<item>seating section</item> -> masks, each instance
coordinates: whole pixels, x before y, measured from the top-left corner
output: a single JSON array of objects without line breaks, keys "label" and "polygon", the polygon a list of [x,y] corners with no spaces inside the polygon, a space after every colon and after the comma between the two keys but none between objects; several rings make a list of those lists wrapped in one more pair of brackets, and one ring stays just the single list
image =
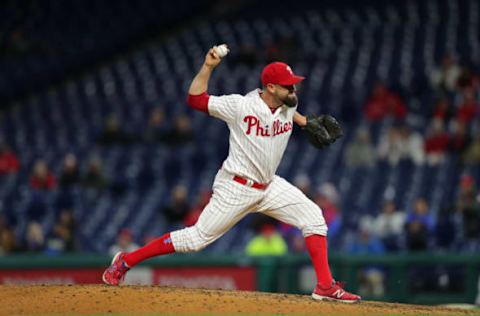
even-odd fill
[{"label": "seating section", "polygon": [[[366,127],[370,130],[374,145],[395,121],[387,119],[377,124],[367,122],[363,117],[362,109],[375,81],[381,79],[400,94],[408,109],[410,126],[425,136],[436,94],[429,85],[429,76],[444,54],[453,51],[464,64],[479,66],[479,3],[475,0],[428,0],[375,2],[370,5],[330,6],[320,9],[296,10],[291,14],[259,14],[238,15],[227,19],[205,20],[142,46],[131,53],[87,71],[83,76],[66,80],[59,86],[18,101],[0,116],[0,132],[18,155],[22,167],[18,173],[0,177],[0,205],[15,223],[17,236],[24,236],[27,224],[27,216],[31,211],[43,213],[41,224],[47,232],[51,231],[60,206],[72,207],[78,223],[77,233],[82,250],[103,252],[113,243],[120,228],[129,227],[140,244],[145,236],[160,235],[169,227],[160,209],[168,202],[171,187],[179,183],[187,185],[192,204],[201,191],[210,188],[214,176],[228,152],[227,128],[222,122],[187,108],[185,100],[189,84],[200,65],[207,49],[214,44],[227,42],[232,52],[215,71],[208,88],[212,95],[246,92],[258,87],[261,69],[278,47],[296,72],[307,77],[299,93],[301,113],[329,113],[339,118],[345,128],[345,136],[327,150],[319,151],[309,146],[296,127],[278,173],[291,181],[300,173],[309,174],[313,189],[325,182],[332,182],[339,190],[342,216],[347,226],[364,214],[378,214],[385,197],[393,197],[400,209],[407,210],[417,196],[424,196],[434,211],[456,199],[460,174],[470,171],[480,184],[480,167],[459,165],[459,156],[448,154],[445,162],[435,166],[417,166],[406,160],[393,167],[385,163],[377,163],[370,169],[354,169],[346,166],[343,156],[358,129]],[[79,19],[89,14],[88,6],[75,1],[68,5],[49,4],[48,9],[36,8],[39,16],[33,16],[22,31],[32,31],[32,40],[41,41],[47,29],[54,42],[62,42],[51,58],[43,64],[44,53],[33,53],[12,62],[0,64],[1,69],[11,73],[18,68],[19,77],[1,77],[0,92],[12,83],[21,83],[30,64],[38,68],[33,74],[55,74],[66,65],[70,66],[79,54],[88,54],[92,46],[101,45],[105,37],[112,37],[109,43],[122,43],[121,38],[145,29],[160,11],[164,18],[170,13],[159,1],[154,15],[147,6],[122,1],[121,12],[112,15],[108,5],[94,2],[88,4],[104,7],[92,26],[88,23],[62,32],[54,33],[60,9],[80,11]],[[97,196],[79,188],[38,193],[29,187],[29,175],[36,158],[44,158],[55,175],[59,174],[63,158],[68,153],[75,153],[83,171],[90,156],[97,155],[102,160],[112,186]],[[148,122],[150,110],[158,106],[164,109],[167,122],[182,113],[190,117],[195,136],[194,142],[179,147],[135,141],[130,145],[101,146],[96,143],[107,117],[112,114],[119,118],[122,128],[131,135],[141,135]],[[246,219],[205,251],[241,251],[251,233]],[[130,25],[126,10],[135,9],[145,17],[145,23]],[[292,50],[281,50],[285,40],[294,45]],[[115,30],[120,21],[125,21],[125,27]],[[253,55],[244,53],[249,47],[254,48]],[[102,20],[107,13],[114,21]],[[46,20],[45,30],[37,26]],[[248,63],[247,55],[253,58],[254,63]],[[54,58],[66,54],[57,62]]]},{"label": "seating section", "polygon": [[92,0],[55,1],[40,3],[35,2],[19,3],[13,0],[5,0],[0,5],[0,30],[2,30],[0,46],[0,90],[1,102],[14,100],[34,91],[47,88],[53,83],[57,83],[68,74],[82,72],[110,56],[124,52],[136,43],[140,43],[149,37],[179,24],[182,20],[209,8],[213,1],[204,0],[192,2],[183,0],[177,1],[175,6],[165,1],[134,1],[120,0],[113,5]]}]

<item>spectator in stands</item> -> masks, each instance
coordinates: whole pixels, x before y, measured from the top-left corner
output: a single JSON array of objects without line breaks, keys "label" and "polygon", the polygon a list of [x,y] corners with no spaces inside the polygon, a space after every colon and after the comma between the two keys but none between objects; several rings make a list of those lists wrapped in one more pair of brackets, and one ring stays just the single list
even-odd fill
[{"label": "spectator in stands", "polygon": [[424,139],[422,135],[418,132],[413,131],[408,125],[401,125],[399,128],[400,135],[400,139],[403,144],[404,152],[404,158],[409,159],[416,165],[422,165],[425,161]]},{"label": "spectator in stands", "polygon": [[117,253],[121,251],[126,252],[130,252],[135,250],[140,247],[133,241],[133,236],[130,230],[129,230],[125,228],[121,230],[117,236],[117,240],[115,244],[110,247],[109,252],[110,255],[113,256]]},{"label": "spectator in stands", "polygon": [[38,222],[32,221],[27,225],[25,240],[25,250],[35,252],[39,251],[43,251],[45,247],[45,235],[42,226]]},{"label": "spectator in stands", "polygon": [[33,189],[38,190],[53,190],[56,186],[56,180],[53,174],[49,169],[46,162],[40,159],[35,162],[32,174],[30,178],[30,184]]},{"label": "spectator in stands", "polygon": [[427,161],[428,165],[435,166],[440,164],[444,162],[446,152],[448,148],[449,140],[449,135],[445,130],[443,121],[437,119],[433,119],[428,130],[425,142],[425,149]]},{"label": "spectator in stands", "polygon": [[6,228],[0,232],[0,256],[5,255],[7,255],[16,252],[20,250],[17,241],[14,230],[12,228],[8,227]]},{"label": "spectator in stands", "polygon": [[463,227],[463,233],[466,244],[465,243],[466,250],[470,250],[475,251],[480,246],[479,242],[480,232],[480,203],[478,197],[477,187],[475,183],[475,179],[469,174],[463,174],[460,180],[459,195],[456,204],[457,210],[461,216]]},{"label": "spectator in stands", "polygon": [[186,185],[176,185],[171,192],[170,202],[162,211],[168,222],[171,227],[177,227],[181,225],[189,211],[190,207],[188,200],[188,191]]},{"label": "spectator in stands", "polygon": [[5,255],[7,255],[21,250],[15,234],[15,232],[13,228],[8,226],[6,227],[0,231],[0,256]]},{"label": "spectator in stands", "polygon": [[326,183],[321,184],[317,191],[314,201],[321,209],[327,225],[329,228],[329,238],[333,241],[340,231],[342,225],[341,212],[337,205],[339,198],[339,194],[334,184],[329,182],[324,182]]},{"label": "spectator in stands", "polygon": [[101,159],[97,155],[92,155],[89,159],[85,170],[81,176],[81,183],[83,190],[81,190],[82,195],[86,202],[95,202],[105,190],[108,187],[109,183],[108,179],[105,173]]},{"label": "spectator in stands", "polygon": [[414,202],[413,210],[409,211],[406,221],[406,235],[407,249],[411,251],[420,251],[427,250],[429,245],[429,239],[432,232],[435,224],[433,216],[429,213],[429,207],[427,201],[422,197],[418,197]]},{"label": "spectator in stands", "polygon": [[445,97],[441,97],[435,103],[432,115],[433,118],[440,119],[444,122],[447,122],[453,115],[453,111],[454,111],[450,102],[449,103],[449,99]]},{"label": "spectator in stands", "polygon": [[115,115],[111,114],[106,118],[104,129],[97,139],[97,142],[102,145],[108,146],[115,145],[129,145],[132,141],[132,137],[122,130],[120,123],[118,119]]},{"label": "spectator in stands", "polygon": [[346,251],[350,254],[356,255],[367,254],[383,254],[385,251],[384,247],[381,241],[373,234],[366,228],[360,227],[357,234],[357,238],[354,238],[353,241],[348,243]]},{"label": "spectator in stands", "polygon": [[76,250],[75,237],[75,231],[76,225],[72,210],[67,209],[63,209],[60,213],[56,223],[55,224],[53,229],[52,236],[48,239],[47,244],[47,250],[54,253],[63,252],[70,252]]},{"label": "spectator in stands", "polygon": [[0,256],[9,254],[13,252],[18,251],[18,247],[16,238],[15,234],[13,230],[8,224],[5,216],[1,215],[0,216]]},{"label": "spectator in stands", "polygon": [[16,172],[19,170],[20,166],[19,167],[19,162],[15,153],[10,149],[8,145],[1,140],[0,141],[0,175]]},{"label": "spectator in stands", "polygon": [[449,136],[448,149],[450,152],[455,153],[461,155],[464,153],[471,141],[470,136],[467,131],[467,127],[465,123],[460,120],[456,120],[452,126],[453,131],[451,135]]},{"label": "spectator in stands", "polygon": [[147,128],[144,134],[144,140],[149,143],[156,142],[160,142],[164,141],[167,133],[167,127],[165,121],[165,115],[161,107],[155,107],[151,112]]},{"label": "spectator in stands", "polygon": [[370,135],[367,129],[362,128],[356,131],[355,139],[349,143],[345,151],[345,161],[348,167],[353,168],[363,168],[361,167],[370,168],[375,164],[376,158],[374,146],[372,145]]},{"label": "spectator in stands", "polygon": [[60,173],[59,182],[59,186],[63,188],[67,188],[77,184],[80,182],[80,175],[78,166],[77,159],[74,154],[70,153],[65,156],[63,165],[62,169]]},{"label": "spectator in stands", "polygon": [[[347,244],[346,251],[348,254],[355,255],[381,255],[385,253],[385,250],[381,241],[369,229],[368,225],[364,225],[360,224],[359,230],[356,237],[352,241]],[[384,272],[381,267],[371,265],[364,266],[359,269],[359,292],[366,296],[370,296],[379,297],[383,296],[385,291],[384,286]]]},{"label": "spectator in stands", "polygon": [[457,110],[455,116],[458,121],[468,124],[474,119],[479,112],[480,107],[475,98],[475,93],[472,89],[468,89],[463,91],[463,99],[461,105],[460,103]]},{"label": "spectator in stands", "polygon": [[61,171],[60,169],[59,184],[60,190],[56,201],[56,205],[57,209],[70,208],[74,207],[75,201],[75,190],[71,189],[77,186],[76,185],[80,183],[80,174],[76,156],[71,153],[65,155],[62,167]]},{"label": "spectator in stands", "polygon": [[390,128],[386,135],[382,135],[378,147],[378,155],[380,160],[387,160],[391,166],[395,166],[403,159],[408,159],[417,165],[422,165],[425,160],[424,141],[422,136],[416,132],[412,132],[407,125],[401,125],[399,126],[394,126]]},{"label": "spectator in stands", "polygon": [[431,73],[430,79],[432,86],[436,89],[441,91],[452,92],[456,89],[458,80],[461,74],[461,70],[459,66],[456,62],[454,58],[451,54],[446,54],[443,58],[440,67],[438,67]]},{"label": "spectator in stands", "polygon": [[181,115],[177,117],[176,116],[175,121],[174,128],[167,133],[164,138],[165,142],[171,145],[183,145],[192,142],[194,138],[194,135],[191,127],[191,123],[189,117],[185,115]]},{"label": "spectator in stands", "polygon": [[382,211],[374,220],[372,224],[372,229],[373,233],[379,237],[383,243],[386,251],[396,251],[400,250],[402,246],[401,243],[405,233],[404,229],[405,225],[406,217],[405,213],[401,211],[398,211],[395,202],[392,200],[386,200],[383,205]]},{"label": "spectator in stands", "polygon": [[397,127],[393,126],[384,134],[380,138],[377,150],[379,159],[382,161],[386,160],[391,166],[396,166],[402,157],[403,151],[402,144],[399,131]]},{"label": "spectator in stands", "polygon": [[92,156],[89,161],[85,172],[82,178],[82,184],[85,188],[98,190],[102,190],[107,186],[108,182],[107,178],[104,172],[102,162],[100,158],[96,156]]},{"label": "spectator in stands", "polygon": [[480,164],[480,134],[477,134],[471,143],[466,149],[464,154],[462,158],[463,162],[468,165],[476,164]]},{"label": "spectator in stands", "polygon": [[288,248],[286,243],[282,236],[276,229],[274,224],[266,221],[260,225],[257,229],[257,235],[253,239],[248,242],[246,246],[245,251],[248,256],[280,256],[284,255],[288,252]]},{"label": "spectator in stands", "polygon": [[327,224],[330,228],[331,223],[338,217],[339,213],[338,209],[337,204],[339,197],[338,192],[336,188],[333,184],[329,182],[325,182],[318,188],[317,193],[315,197],[315,202],[319,205],[323,212],[324,217]]},{"label": "spectator in stands", "polygon": [[380,82],[377,82],[374,87],[371,95],[368,99],[366,104],[364,107],[364,114],[368,121],[378,121],[382,120],[387,117],[393,117],[397,119],[402,119],[406,116],[407,108],[398,95],[387,89],[384,83]]}]

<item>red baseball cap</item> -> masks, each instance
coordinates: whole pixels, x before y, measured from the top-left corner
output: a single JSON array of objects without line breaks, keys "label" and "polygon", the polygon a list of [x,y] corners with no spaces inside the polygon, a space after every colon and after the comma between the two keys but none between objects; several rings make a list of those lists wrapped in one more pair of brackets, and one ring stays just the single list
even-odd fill
[{"label": "red baseball cap", "polygon": [[290,67],[286,63],[280,62],[272,62],[264,67],[261,76],[262,84],[266,85],[270,83],[273,84],[285,85],[286,86],[296,84],[300,82],[305,79],[304,77],[295,75]]}]

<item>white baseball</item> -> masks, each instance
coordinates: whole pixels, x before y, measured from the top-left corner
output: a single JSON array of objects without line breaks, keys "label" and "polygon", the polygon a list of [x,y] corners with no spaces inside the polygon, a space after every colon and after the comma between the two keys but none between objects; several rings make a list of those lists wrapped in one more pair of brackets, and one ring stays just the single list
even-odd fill
[{"label": "white baseball", "polygon": [[214,49],[217,55],[221,58],[222,58],[228,54],[229,52],[229,50],[226,44],[220,44],[222,45],[214,46]]}]

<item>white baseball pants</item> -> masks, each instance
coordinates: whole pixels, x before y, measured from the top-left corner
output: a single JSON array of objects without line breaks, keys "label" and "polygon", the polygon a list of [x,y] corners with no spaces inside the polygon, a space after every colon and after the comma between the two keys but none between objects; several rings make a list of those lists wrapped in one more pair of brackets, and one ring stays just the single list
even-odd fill
[{"label": "white baseball pants", "polygon": [[193,226],[172,232],[171,237],[174,248],[178,252],[192,252],[201,250],[219,238],[246,215],[255,212],[259,212],[296,227],[300,229],[305,237],[314,234],[326,236],[328,230],[321,210],[315,203],[308,198],[297,188],[281,177],[276,176],[265,190],[256,189],[239,183],[233,180],[234,175],[220,169],[215,178],[213,186],[213,194],[208,204],[202,212],[196,224]]}]

